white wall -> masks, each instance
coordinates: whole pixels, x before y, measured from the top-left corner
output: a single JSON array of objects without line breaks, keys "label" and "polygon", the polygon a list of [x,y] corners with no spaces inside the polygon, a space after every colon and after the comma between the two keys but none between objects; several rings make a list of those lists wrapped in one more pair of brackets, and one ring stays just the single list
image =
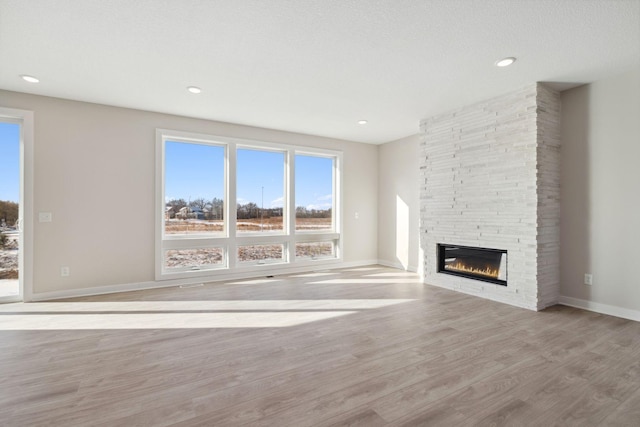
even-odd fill
[{"label": "white wall", "polygon": [[[636,311],[625,315],[640,319],[640,278],[638,267],[640,259],[640,144],[640,68],[628,73],[562,92],[561,205],[561,292],[566,302],[624,316],[624,309]],[[583,285],[584,273],[593,273],[593,286]]]},{"label": "white wall", "polygon": [[[126,284],[154,281],[154,232],[155,128],[161,128],[339,150],[343,151],[344,228],[343,247],[345,263],[375,262],[377,258],[377,190],[378,146],[231,124],[4,91],[0,91],[0,106],[35,111],[35,153],[34,210],[53,212],[53,223],[33,223],[35,233],[34,252],[34,294]],[[70,266],[70,277],[60,277],[60,266]]]},{"label": "white wall", "polygon": [[419,197],[419,135],[416,134],[399,140],[379,145],[378,178],[378,258],[382,264],[413,271],[421,271],[423,266],[419,240],[420,236],[419,225],[420,208]]}]

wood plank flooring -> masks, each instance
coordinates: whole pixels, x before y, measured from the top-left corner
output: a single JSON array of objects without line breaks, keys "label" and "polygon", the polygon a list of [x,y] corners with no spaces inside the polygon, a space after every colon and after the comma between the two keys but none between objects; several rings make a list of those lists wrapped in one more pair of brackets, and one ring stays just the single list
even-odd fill
[{"label": "wood plank flooring", "polygon": [[371,266],[182,288],[178,287],[40,303],[0,305],[0,426],[388,426],[640,426],[640,323],[561,306],[537,313],[419,283],[415,274],[378,266]]}]

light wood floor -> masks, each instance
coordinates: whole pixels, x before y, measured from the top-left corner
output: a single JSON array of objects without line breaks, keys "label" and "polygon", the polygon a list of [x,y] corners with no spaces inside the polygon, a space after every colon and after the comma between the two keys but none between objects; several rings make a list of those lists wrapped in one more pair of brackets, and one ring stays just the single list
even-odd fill
[{"label": "light wood floor", "polygon": [[640,426],[640,323],[561,306],[537,313],[421,284],[413,274],[377,266],[373,267],[186,288],[170,288],[46,303],[0,305],[0,426],[170,426],[420,426],[521,425]]}]

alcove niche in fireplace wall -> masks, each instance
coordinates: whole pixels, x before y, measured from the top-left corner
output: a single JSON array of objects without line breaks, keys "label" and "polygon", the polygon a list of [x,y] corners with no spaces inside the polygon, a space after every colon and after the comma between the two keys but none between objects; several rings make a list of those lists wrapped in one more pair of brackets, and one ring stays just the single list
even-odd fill
[{"label": "alcove niche in fireplace wall", "polygon": [[[423,120],[421,124],[421,245],[424,252],[425,283],[451,289],[534,310],[538,310],[557,303],[559,291],[559,167],[560,144],[559,133],[560,102],[558,93],[539,83],[506,95]],[[438,245],[456,245],[473,248],[497,248],[508,253],[506,285],[438,272]]]}]

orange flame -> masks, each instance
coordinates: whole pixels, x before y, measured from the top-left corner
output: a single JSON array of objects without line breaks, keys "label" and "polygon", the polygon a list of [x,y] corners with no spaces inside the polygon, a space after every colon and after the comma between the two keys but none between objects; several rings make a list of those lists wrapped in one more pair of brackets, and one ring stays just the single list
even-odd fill
[{"label": "orange flame", "polygon": [[457,260],[455,263],[445,265],[445,270],[450,270],[474,274],[492,278],[497,279],[499,276],[499,270],[489,267],[485,267],[485,269],[480,269],[466,266],[465,264]]}]

